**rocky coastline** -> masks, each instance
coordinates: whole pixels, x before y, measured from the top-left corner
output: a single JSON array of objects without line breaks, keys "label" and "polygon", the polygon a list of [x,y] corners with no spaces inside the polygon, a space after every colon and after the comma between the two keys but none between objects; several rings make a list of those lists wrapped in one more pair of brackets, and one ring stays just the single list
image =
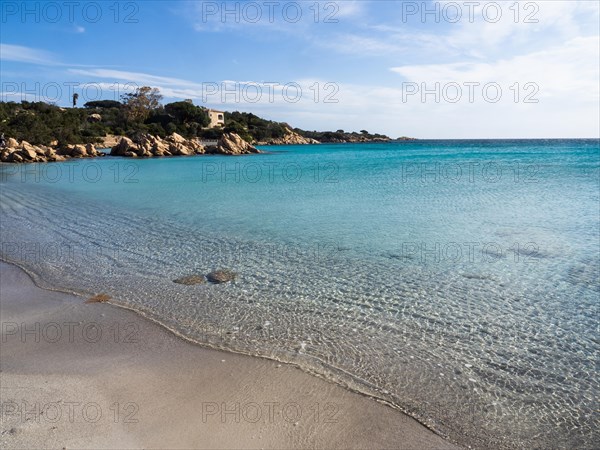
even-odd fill
[{"label": "rocky coastline", "polygon": [[187,139],[176,133],[174,133],[163,139],[157,136],[148,135],[144,135],[134,141],[126,137],[122,137],[118,143],[111,150],[110,155],[115,156],[140,158],[149,157],[185,156],[211,154],[224,155],[243,155],[256,153],[260,153],[260,151],[245,141],[239,135],[232,133],[223,134],[215,146],[205,146],[199,139]]},{"label": "rocky coastline", "polygon": [[58,162],[76,158],[91,158],[111,156],[138,158],[201,155],[207,154],[220,155],[244,155],[260,153],[260,151],[245,141],[235,133],[226,133],[218,141],[216,145],[203,145],[199,139],[186,139],[176,133],[174,133],[163,139],[157,136],[143,135],[134,140],[127,137],[110,136],[103,144],[114,143],[109,154],[97,150],[93,144],[83,144],[60,146],[56,143],[50,146],[40,145],[33,145],[26,141],[19,142],[12,138],[8,139],[5,147],[0,150],[0,161],[4,163],[27,163]]},{"label": "rocky coastline", "polygon": [[[382,142],[390,142],[394,140],[389,137],[382,135],[372,135],[368,133],[342,132],[344,131],[316,133],[320,139],[304,136],[286,126],[284,136],[280,138],[275,138],[257,142],[257,145],[267,146],[268,145],[309,145],[318,144],[341,143],[359,143]],[[399,140],[409,140],[412,138],[399,138]]]},{"label": "rocky coastline", "polygon": [[[123,136],[106,136],[99,145],[103,148],[111,148],[110,153],[101,152],[91,143],[60,146],[55,141],[50,145],[33,145],[26,141],[19,142],[12,138],[8,139],[4,148],[0,149],[0,162],[7,163],[25,163],[60,162],[75,158],[91,158],[111,156],[139,158],[203,155],[245,155],[261,153],[262,152],[235,133],[224,133],[216,144],[208,145],[196,138],[187,139],[176,133],[172,134],[164,138],[148,134],[141,135],[134,139]],[[335,138],[319,141],[315,139],[305,137],[286,127],[286,134],[280,138],[257,142],[256,145],[264,146],[273,145],[314,145],[324,143],[346,143],[389,142],[394,141],[388,137],[373,137],[352,133],[347,133],[341,138]],[[397,141],[414,141],[414,138],[400,137]]]},{"label": "rocky coastline", "polygon": [[104,154],[96,149],[94,145],[88,144],[69,145],[58,147],[56,144],[51,146],[37,145],[33,145],[26,141],[19,142],[13,138],[9,138],[4,148],[0,149],[0,161],[6,163],[25,163],[48,162],[59,162],[74,158],[92,158],[104,156]]},{"label": "rocky coastline", "polygon": [[263,141],[257,142],[257,145],[265,146],[270,145],[307,145],[320,144],[320,142],[315,139],[307,138],[302,136],[298,133],[288,128],[285,128],[285,135],[280,138],[275,138]]},{"label": "rocky coastline", "polygon": [[341,138],[335,138],[335,137],[321,141],[321,143],[359,143],[382,142],[390,142],[393,140],[388,137],[369,137],[361,135],[355,134],[348,134]]}]

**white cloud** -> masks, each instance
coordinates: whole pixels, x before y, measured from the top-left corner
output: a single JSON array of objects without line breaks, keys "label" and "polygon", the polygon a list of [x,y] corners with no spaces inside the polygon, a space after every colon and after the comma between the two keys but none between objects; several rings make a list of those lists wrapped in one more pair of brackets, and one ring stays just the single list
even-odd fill
[{"label": "white cloud", "polygon": [[273,35],[282,34],[310,40],[311,35],[320,34],[333,24],[347,24],[358,23],[367,15],[368,7],[372,2],[367,0],[353,0],[317,2],[310,0],[302,0],[291,2],[252,2],[232,1],[210,2],[185,2],[178,8],[173,10],[174,14],[184,17],[197,32],[220,32],[249,34],[253,32],[255,37],[262,39],[272,39]]},{"label": "white cloud", "polygon": [[68,71],[73,74],[88,76],[107,79],[106,78],[117,80],[123,82],[135,83],[141,85],[161,86],[165,87],[169,86],[188,87],[200,87],[201,84],[186,80],[176,78],[159,76],[145,73],[99,68],[92,69],[72,69]]},{"label": "white cloud", "polygon": [[11,61],[47,65],[52,65],[57,64],[56,56],[49,52],[28,47],[16,45],[0,43],[0,60],[7,61]]},{"label": "white cloud", "polygon": [[[426,8],[432,12],[433,6],[420,2],[413,2],[420,11],[413,16],[403,17],[400,6],[373,26],[365,19],[363,26],[354,26],[351,31],[341,31],[326,39],[312,38],[314,44],[341,52],[358,56],[368,56],[401,57],[405,60],[421,60],[425,59],[443,61],[467,57],[480,60],[491,60],[511,56],[517,51],[523,53],[542,49],[549,45],[555,45],[575,37],[598,35],[598,25],[600,18],[600,4],[596,2],[580,1],[496,2],[484,1],[473,7],[472,19],[465,2],[444,0],[436,2],[440,14],[422,17],[421,12]],[[445,4],[461,5],[461,20],[451,24],[452,13],[443,14]],[[497,22],[493,16],[494,8],[485,9],[486,3],[499,5],[501,14]]]},{"label": "white cloud", "polygon": [[[526,10],[522,1],[519,20],[515,22],[514,11],[507,9],[515,3],[501,3],[504,14],[501,21],[493,23],[482,19],[481,8],[477,9],[472,24],[467,19],[450,27],[448,23],[422,25],[419,16],[414,24],[399,23],[392,18],[351,33],[339,33],[336,38],[321,42],[325,47],[356,56],[368,56],[400,61],[390,70],[402,76],[395,87],[378,86],[377,74],[367,74],[368,85],[342,85],[339,114],[330,114],[329,121],[337,119],[354,128],[363,126],[393,134],[406,134],[421,137],[594,137],[599,135],[600,70],[599,3],[595,2],[528,2],[534,5]],[[442,88],[453,82],[461,84],[463,97],[457,104],[446,101],[442,95],[437,103],[434,94],[420,96],[423,88],[434,90],[438,82]],[[499,84],[503,96],[496,104],[484,98],[480,87],[475,89],[475,100],[469,103],[466,82]],[[420,93],[403,98],[403,81],[416,83]],[[525,23],[525,16],[534,12],[531,19],[537,19],[537,23]],[[538,99],[539,103],[523,103],[526,97],[530,100]],[[352,116],[347,111],[361,112]],[[426,61],[418,65],[414,61]]]},{"label": "white cloud", "polygon": [[[560,46],[491,63],[479,62],[401,66],[391,69],[401,77],[398,84],[392,87],[342,83],[326,88],[325,81],[313,78],[296,80],[301,89],[301,98],[296,103],[289,100],[296,92],[294,87],[285,97],[282,80],[274,89],[263,81],[233,80],[216,81],[218,91],[208,91],[205,83],[144,73],[98,68],[86,70],[74,69],[69,72],[99,78],[102,89],[115,90],[115,81],[121,82],[120,93],[132,89],[123,83],[147,84],[159,88],[167,101],[190,98],[199,104],[206,104],[228,110],[248,111],[273,120],[285,121],[294,126],[307,129],[338,129],[355,130],[366,129],[376,132],[383,132],[393,137],[404,135],[426,138],[594,137],[598,135],[599,70],[596,63],[600,57],[596,38],[576,38]],[[476,81],[480,83],[497,82],[502,88],[502,99],[495,104],[482,97],[481,89],[476,88],[474,102],[470,103],[464,89],[463,99],[456,104],[443,99],[437,103],[431,94],[423,101],[420,95],[406,96],[401,81],[427,83],[429,90],[436,83]],[[526,81],[533,81],[540,87],[533,97],[539,103],[524,103],[524,96],[532,91],[523,87]],[[514,92],[510,89],[516,81],[521,82],[519,102],[515,103]],[[223,95],[225,85],[239,95]],[[251,99],[259,87],[262,92],[257,102]],[[325,102],[327,95],[338,102]]]},{"label": "white cloud", "polygon": [[574,38],[558,47],[488,63],[474,62],[405,66],[395,67],[391,70],[403,76],[405,80],[420,83],[478,82],[483,83],[495,82],[504,85],[509,86],[516,82],[533,82],[540,86],[540,97],[547,98],[559,95],[563,95],[567,101],[599,100],[600,69],[598,64],[600,60],[599,37]]},{"label": "white cloud", "polygon": [[[322,8],[325,18],[330,14],[332,19],[339,18],[359,18],[363,16],[367,13],[367,8],[372,2],[365,0],[346,0],[339,2],[328,2],[318,4]],[[316,3],[308,1],[308,4],[312,3],[313,5]]]},{"label": "white cloud", "polygon": [[[324,81],[318,79],[280,80],[271,100],[265,81],[227,80],[231,75],[224,75],[223,80],[190,80],[133,71],[111,69],[107,67],[77,68],[72,64],[68,73],[88,78],[105,89],[114,90],[117,81],[123,93],[135,86],[148,85],[159,88],[167,101],[189,98],[228,110],[242,110],[307,129],[366,129],[394,136],[409,135],[424,138],[532,137],[593,137],[599,134],[600,39],[598,35],[599,6],[597,2],[534,2],[541,7],[536,15],[539,23],[515,23],[509,15],[504,22],[493,24],[480,19],[474,23],[460,23],[455,26],[420,26],[415,28],[396,24],[388,17],[371,26],[377,12],[362,2],[340,2],[339,18],[343,15],[352,23],[351,27],[329,27],[326,32],[309,37],[311,43],[356,56],[377,56],[394,73],[379,74],[365,67],[363,84],[340,82],[334,98],[339,103],[325,103]],[[503,97],[496,104],[484,99],[479,88],[473,103],[468,101],[463,86],[463,99],[456,103],[444,100],[435,102],[431,95],[422,99],[420,95],[406,97],[402,82],[426,83],[430,89],[436,83],[499,83]],[[50,53],[26,47],[2,44],[1,59],[41,64],[60,65]],[[237,87],[251,96],[257,87],[262,88],[262,97],[256,102],[230,95],[222,97],[220,91],[204,98],[210,81],[221,91],[224,85]],[[301,86],[302,95],[298,102],[286,101],[281,84],[295,80]],[[524,96],[533,91],[523,88],[526,82],[534,82],[539,89],[533,96],[539,103],[523,103]],[[520,82],[519,101],[515,103],[513,87]],[[294,33],[297,29],[282,23],[285,33]],[[319,98],[315,101],[314,83],[319,83]],[[398,82],[381,82],[397,74]],[[506,8],[513,3],[502,3]]]},{"label": "white cloud", "polygon": [[82,67],[91,67],[87,65],[66,63],[60,61],[60,58],[52,52],[35,48],[18,45],[0,43],[0,60],[40,65],[41,66],[59,66]]}]

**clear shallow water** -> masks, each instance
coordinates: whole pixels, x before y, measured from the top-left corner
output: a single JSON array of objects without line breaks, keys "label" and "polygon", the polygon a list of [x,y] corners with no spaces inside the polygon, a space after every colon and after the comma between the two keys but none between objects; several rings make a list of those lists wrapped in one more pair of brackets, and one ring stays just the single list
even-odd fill
[{"label": "clear shallow water", "polygon": [[[423,141],[406,143],[270,147],[270,154],[233,158],[211,156],[137,161],[113,158],[67,164],[1,166],[2,257],[33,270],[44,284],[90,293],[104,292],[200,343],[294,362],[309,370],[393,403],[444,435],[475,447],[592,448],[598,440],[598,350],[600,151],[598,140],[554,141]],[[240,274],[235,284],[186,287],[171,282],[178,276],[224,267]]]}]

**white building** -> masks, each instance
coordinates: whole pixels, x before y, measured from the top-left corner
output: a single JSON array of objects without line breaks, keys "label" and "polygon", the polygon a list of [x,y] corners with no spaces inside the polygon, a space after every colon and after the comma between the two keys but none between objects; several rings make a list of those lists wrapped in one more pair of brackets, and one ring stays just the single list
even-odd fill
[{"label": "white building", "polygon": [[210,121],[209,127],[211,128],[220,127],[225,127],[224,113],[225,112],[221,111],[210,109],[209,108],[208,113]]}]

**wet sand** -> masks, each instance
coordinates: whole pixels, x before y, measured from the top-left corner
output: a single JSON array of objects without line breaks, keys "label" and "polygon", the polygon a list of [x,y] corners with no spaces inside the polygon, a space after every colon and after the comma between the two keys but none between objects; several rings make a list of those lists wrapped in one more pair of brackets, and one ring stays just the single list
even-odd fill
[{"label": "wet sand", "polygon": [[306,373],[295,367],[264,359],[207,349],[188,342],[134,312],[105,303],[85,304],[86,298],[38,288],[21,268],[0,262],[0,315],[2,326],[0,357],[0,448],[345,448],[458,449],[406,415],[372,399]]}]

